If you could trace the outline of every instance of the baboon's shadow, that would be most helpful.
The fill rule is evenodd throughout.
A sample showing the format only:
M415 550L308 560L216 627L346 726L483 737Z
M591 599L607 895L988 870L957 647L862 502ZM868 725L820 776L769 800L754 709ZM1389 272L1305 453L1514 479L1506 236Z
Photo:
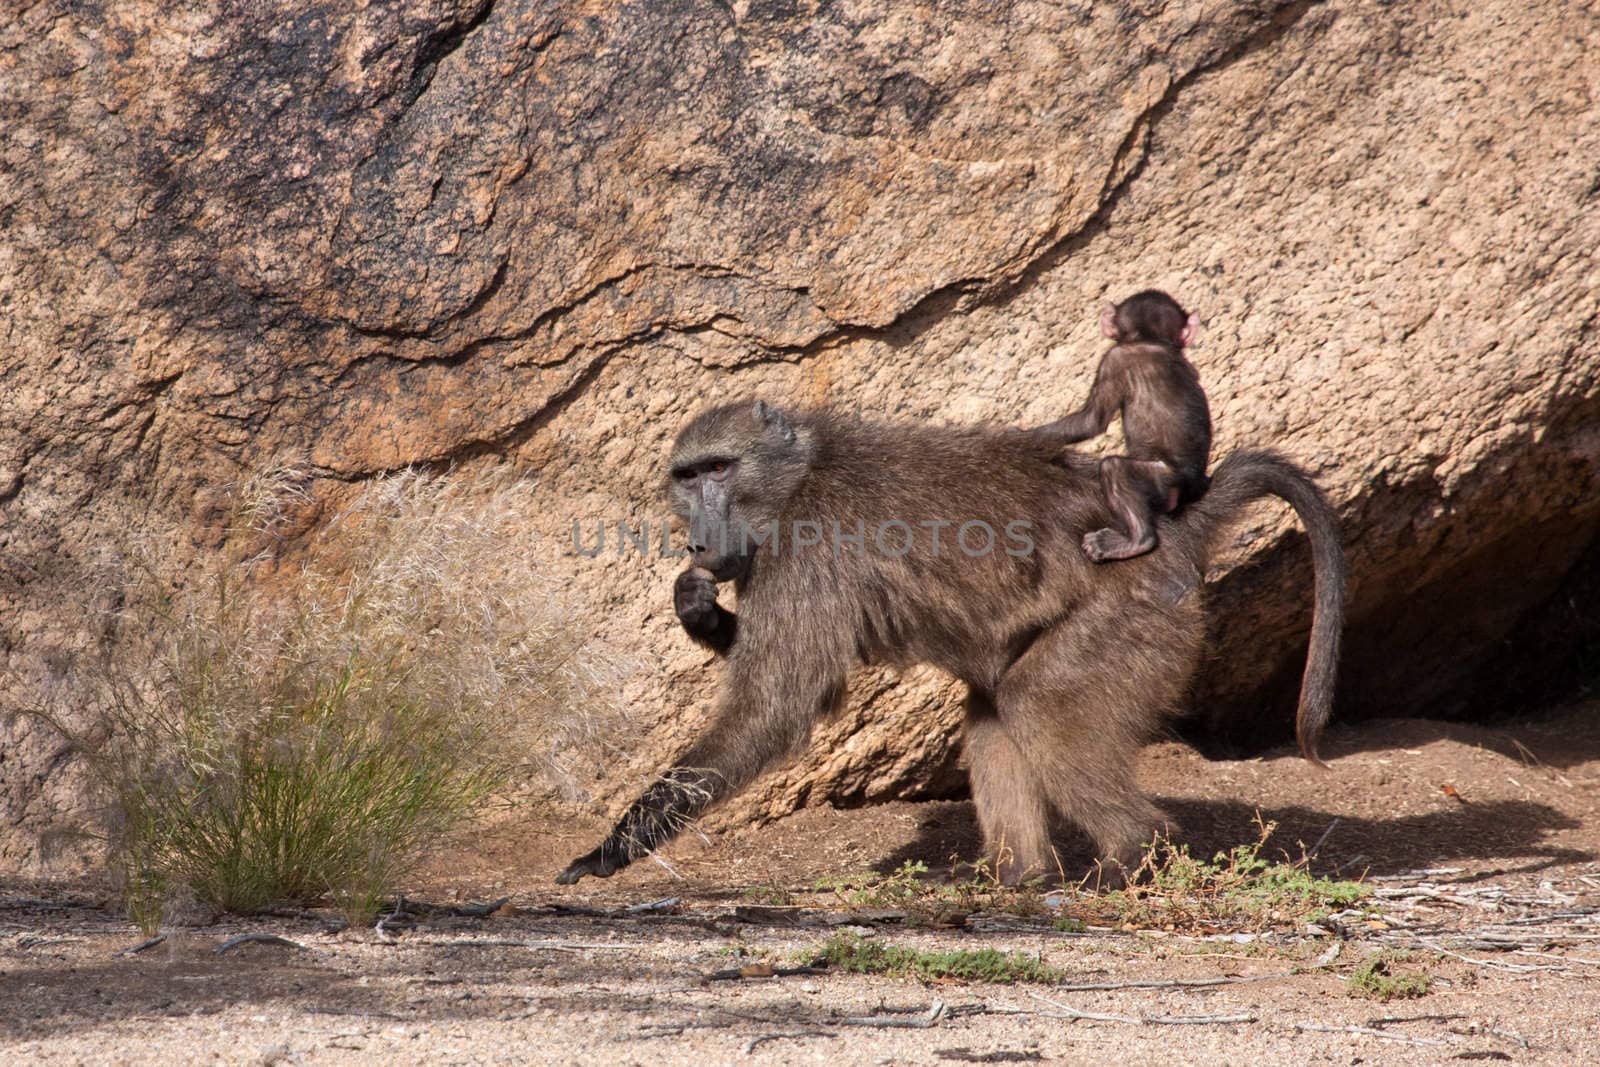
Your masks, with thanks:
M1295 860L1316 847L1314 870L1348 876L1395 873L1465 860L1499 861L1507 868L1529 870L1592 860L1595 853L1558 846L1546 840L1552 832L1579 828L1580 822L1545 804L1509 800L1464 804L1453 810L1377 819L1343 815L1301 806L1257 807L1230 800L1157 797L1153 797L1173 822L1173 843L1187 846L1193 855L1206 858L1260 838L1259 820L1277 825L1262 855ZM935 868L978 857L982 845L971 802L951 801L935 804L912 842L881 860L877 868L886 874L913 860ZM1093 867L1094 851L1087 837L1068 825L1055 832L1055 841L1065 872L1073 878Z

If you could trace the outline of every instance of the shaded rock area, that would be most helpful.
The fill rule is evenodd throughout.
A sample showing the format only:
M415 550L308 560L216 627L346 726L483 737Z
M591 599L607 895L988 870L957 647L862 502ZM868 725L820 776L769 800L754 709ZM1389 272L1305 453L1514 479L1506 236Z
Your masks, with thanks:
M0 33L0 617L11 698L44 681L83 619L82 560L133 526L176 519L201 553L220 542L226 485L267 463L309 463L316 497L333 502L359 481L409 465L510 464L541 479L549 575L566 585L577 626L639 660L625 693L646 742L597 794L621 797L702 722L715 670L676 630L669 601L676 560L615 550L615 523L660 525L660 457L681 422L702 405L739 395L937 421L1044 422L1081 402L1100 351L1098 304L1149 284L1172 289L1208 323L1198 363L1217 424L1217 452L1270 445L1313 469L1342 512L1354 576L1342 715L1502 714L1594 675L1594 588L1600 431L1600 13L1585 3L1216 2L828 4L664 0L612 5L470 0L344 6L311 0L273 4L6 3ZM1197 683L1192 726L1205 739L1255 746L1286 735L1309 612L1305 542L1283 508L1261 507L1210 576L1215 653ZM850 706L795 764L768 776L731 810L776 814L800 804L948 795L961 789L954 687L931 672L858 677ZM0 858L38 861L38 833L77 804L71 761L46 733L21 718L0 725ZM606 552L588 559L572 549L572 521L611 523Z

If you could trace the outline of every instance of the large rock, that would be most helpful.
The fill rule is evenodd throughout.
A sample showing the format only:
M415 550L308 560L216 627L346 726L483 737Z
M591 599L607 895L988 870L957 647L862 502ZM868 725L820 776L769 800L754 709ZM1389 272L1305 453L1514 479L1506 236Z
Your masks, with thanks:
M1600 321L1600 15L1588 4L1297 2L812 4L654 0L612 6L473 0L348 5L312 0L265 9L123 1L30 5L0 29L0 510L0 613L16 700L81 621L72 560L152 515L181 519L201 552L220 537L222 488L242 471L288 455L313 463L322 495L404 465L506 461L537 472L548 495L548 566L584 611L573 623L638 657L627 693L646 741L607 789L624 792L701 722L715 671L674 629L669 596L674 559L571 551L573 518L659 522L659 457L679 424L699 406L737 394L932 420L1046 421L1082 400L1099 353L1097 305L1146 284L1172 288L1209 323L1197 361L1212 399L1219 447L1275 446L1314 469L1343 512L1354 574L1345 710L1362 714L1470 711L1535 650L1561 664L1595 614L1576 607L1578 626L1544 624L1574 569L1597 572ZM1270 741L1286 732L1309 602L1305 546L1283 509L1261 508L1214 574L1215 657L1199 681L1194 708L1211 735ZM736 813L959 789L954 690L931 672L861 677L849 712L821 730L809 756L762 781ZM76 802L56 741L19 719L0 729L0 858L32 863L36 831Z

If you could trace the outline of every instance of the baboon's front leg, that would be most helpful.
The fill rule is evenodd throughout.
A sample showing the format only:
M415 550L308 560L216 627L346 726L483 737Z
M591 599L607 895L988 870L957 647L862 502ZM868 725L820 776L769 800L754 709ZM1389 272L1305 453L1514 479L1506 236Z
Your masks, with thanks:
M585 875L607 877L676 836L686 823L699 814L720 792L712 775L685 768L676 768L667 772L635 801L600 845L589 853L573 861L556 879L557 884L573 884Z
M849 661L848 646L808 648L809 662L799 662L780 647L758 656L753 649L760 641L742 642L728 662L716 715L700 740L634 802L599 847L572 862L556 879L559 884L572 884L585 875L606 877L670 840L715 801L748 783L766 766L803 745L818 717L833 710L842 694Z

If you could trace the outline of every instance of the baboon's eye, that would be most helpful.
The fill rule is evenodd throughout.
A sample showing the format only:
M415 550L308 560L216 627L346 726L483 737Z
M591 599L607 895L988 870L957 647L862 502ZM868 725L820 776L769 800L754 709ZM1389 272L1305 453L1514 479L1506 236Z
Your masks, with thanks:
M728 461L718 460L707 464L706 471L708 476L720 480L725 478L731 469L732 464Z
M684 482L693 480L697 476L697 472L691 467L681 467L672 469L671 476L675 481Z

